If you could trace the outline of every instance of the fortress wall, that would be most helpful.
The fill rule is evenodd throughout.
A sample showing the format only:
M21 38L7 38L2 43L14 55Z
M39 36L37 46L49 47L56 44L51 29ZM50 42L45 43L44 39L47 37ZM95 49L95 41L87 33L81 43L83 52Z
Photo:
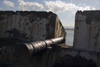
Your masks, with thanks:
M17 12L9 11L0 11L0 37L2 42L2 38L4 39L9 38L20 39L20 41L27 43L31 42L44 40L58 37L62 36L66 38L66 33L63 26L62 25L57 15L51 12L44 12L28 11L15 11ZM40 52L37 54L33 55L29 57L25 56L21 55L23 56L16 56L21 54L17 54L20 53L13 48L17 46L11 46L15 44L16 40L15 39L13 43L10 39L11 42L6 41L9 43L7 45L3 45L5 44L4 41L1 43L0 44L0 67L9 67L7 66L12 67L52 67L52 66L55 62L60 60L61 58L61 50L57 48L53 48L49 47L45 50L42 51L44 52ZM21 52L27 53L27 50L25 50L25 47L21 46L19 50L21 50ZM64 43L60 45L65 45L65 43ZM19 42L18 40L17 42ZM10 43L10 47L9 45ZM22 51L21 49L22 47Z
M100 39L99 31L100 19L99 14L100 16L100 11L85 11L83 12L79 11L76 13L75 24L74 45L73 47L61 46L55 47L53 48L49 47L45 50L44 51L37 54L35 54L27 58L25 56L19 57L16 55L15 57L14 53L13 46L5 47L4 45L2 48L0 47L1 54L0 55L0 66L2 67L6 66L5 67L9 66L10 67L63 67L61 66L70 67L100 67L100 63L99 65L100 59L100 44L99 38ZM57 15L51 12L41 12L29 11L31 12L25 11L24 12L20 11L15 12L9 11L0 11L0 38L17 38L23 40L23 42L27 42L43 40L57 37L62 36L66 37L66 34L64 28L61 23ZM5 53L6 49L7 47L7 53ZM62 44L60 45L66 45L64 44L66 43ZM23 52L26 50L22 50ZM21 47L23 47L22 45ZM11 55L8 55L9 54Z
M64 66L67 67L71 67L69 66L75 67L79 67L77 66L82 67L100 67L100 11L77 11L75 19L75 24L74 37L74 41L73 45L75 46L70 47L62 46L61 53L61 62L57 62L59 63L54 65L59 65L60 63L60 67Z
M85 11L83 12L79 11L76 13L75 24L75 30L74 43L74 47L77 48L91 50L96 51L100 51L100 40L99 42L100 38L100 11Z
M43 40L57 37L62 36L66 37L65 36L66 34L64 28L61 23L59 19L56 14L55 14L51 12L44 12L28 11L15 11L17 12L9 11L0 11L0 33L1 31L0 36L0 38L17 38L22 40L26 42L35 41Z
M100 63L99 65L100 59L100 11L85 11L81 12L83 11L79 11L76 13L75 22L75 26L74 41L74 45L73 43L74 47L73 48L77 49L81 49L85 51L80 51L81 53L79 55L86 58L87 59L91 59L96 62L97 66L98 67L100 67ZM76 55L78 55L77 52ZM82 53L83 52L85 53Z

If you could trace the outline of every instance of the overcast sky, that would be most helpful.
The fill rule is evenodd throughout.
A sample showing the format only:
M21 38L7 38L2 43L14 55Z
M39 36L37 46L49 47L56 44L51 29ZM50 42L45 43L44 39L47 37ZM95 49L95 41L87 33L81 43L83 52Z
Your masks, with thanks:
M19 10L30 10L45 11L51 11L57 14L59 18L63 25L64 26L70 27L74 27L75 14L77 10L83 10L81 11L86 10L99 10L100 8L100 0L0 0L0 10L10 10L14 11Z

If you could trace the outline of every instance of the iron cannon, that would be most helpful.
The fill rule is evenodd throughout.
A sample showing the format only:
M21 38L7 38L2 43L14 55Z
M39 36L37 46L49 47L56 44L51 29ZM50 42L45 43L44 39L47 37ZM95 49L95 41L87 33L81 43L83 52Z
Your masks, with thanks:
M34 54L38 54L36 53L41 52L49 47L55 47L60 44L65 42L65 38L63 37L57 37L59 38L55 38L42 41L31 42L27 43L21 43L17 44L15 48L18 50L15 50L21 52L22 49L22 53L20 54L23 54L23 50L25 50L24 53L27 49L28 55L32 56Z
M39 54L44 52L41 51L47 51L45 50L49 47L53 47L52 48L57 46L57 45L65 42L65 38L63 37L57 37L59 38L55 38L42 41L30 42L26 43L21 41L22 40L11 38L0 38L0 43L1 41L0 46L1 44L0 49L0 60L1 64L3 61L4 63L7 62L7 63L17 61L24 61L33 56L34 55Z

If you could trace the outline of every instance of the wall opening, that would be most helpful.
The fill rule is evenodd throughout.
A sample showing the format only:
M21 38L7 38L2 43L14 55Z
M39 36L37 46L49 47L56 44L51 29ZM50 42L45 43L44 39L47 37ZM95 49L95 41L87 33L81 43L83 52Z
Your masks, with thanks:
M73 46L74 34L74 29L66 29L66 34L67 32L66 39L66 45L71 46Z

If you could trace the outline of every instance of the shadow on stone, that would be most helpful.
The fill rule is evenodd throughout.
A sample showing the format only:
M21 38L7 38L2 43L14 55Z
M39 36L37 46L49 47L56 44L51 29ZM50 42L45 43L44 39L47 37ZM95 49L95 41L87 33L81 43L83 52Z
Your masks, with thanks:
M86 58L76 55L78 56L73 57L70 55L67 54L63 57L62 58L60 62L55 62L53 66L51 67L97 67L95 62L91 61L93 60L87 60Z

